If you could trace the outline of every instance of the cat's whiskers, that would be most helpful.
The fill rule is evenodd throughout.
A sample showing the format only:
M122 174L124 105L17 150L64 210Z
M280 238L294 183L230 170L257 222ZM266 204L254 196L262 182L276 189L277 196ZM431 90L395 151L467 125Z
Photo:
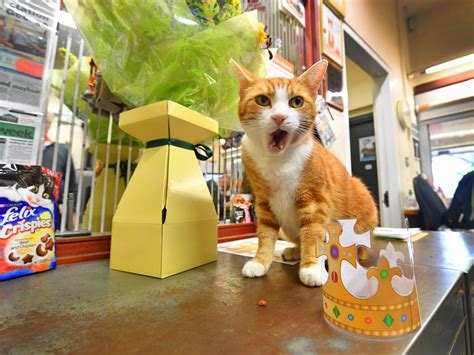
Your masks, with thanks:
M299 133L299 134L303 135L307 134L308 131L312 128L313 124L312 122L304 121L303 120L295 130L295 132Z
M259 131L264 131L266 128L264 124L263 124L259 121L251 121L249 122L242 122L242 126L244 129L245 130Z

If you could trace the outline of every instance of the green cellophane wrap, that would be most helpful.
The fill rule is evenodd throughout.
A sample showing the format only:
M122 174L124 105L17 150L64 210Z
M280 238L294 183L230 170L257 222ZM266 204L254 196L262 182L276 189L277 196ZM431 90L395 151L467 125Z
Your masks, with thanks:
M172 100L219 121L221 129L234 129L237 124L238 84L229 62L231 57L257 74L262 74L263 66L262 55L258 43L258 21L256 11L241 14L209 27L203 26L192 14L185 0L153 0L141 1L119 0L65 0L66 5L83 35L102 74L110 90L128 105L136 107L164 100Z
M99 116L93 113L87 103L81 99L81 93L88 89L88 81L90 69L90 57L83 57L81 63L80 72L79 89L78 93L76 117L84 121L88 120L89 139L92 143L96 143L96 132L97 122L100 123L98 144L107 143L107 139L109 119L103 116ZM79 62L77 60L68 68L66 76L66 86L64 94L64 104L73 112L74 92ZM51 93L60 98L62 83L63 69L55 69L53 72L51 87ZM117 123L113 121L111 140L111 144L118 144L119 140L119 129ZM131 139L134 145L138 145L141 143L138 140L134 139L124 132L122 135L122 145L128 145Z

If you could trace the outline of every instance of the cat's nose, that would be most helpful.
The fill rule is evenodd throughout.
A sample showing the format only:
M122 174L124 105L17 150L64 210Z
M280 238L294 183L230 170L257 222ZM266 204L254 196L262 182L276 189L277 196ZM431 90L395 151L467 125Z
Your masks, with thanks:
M280 114L276 114L271 116L271 118L276 122L278 126L281 126L283 122L284 122L287 117L286 115Z

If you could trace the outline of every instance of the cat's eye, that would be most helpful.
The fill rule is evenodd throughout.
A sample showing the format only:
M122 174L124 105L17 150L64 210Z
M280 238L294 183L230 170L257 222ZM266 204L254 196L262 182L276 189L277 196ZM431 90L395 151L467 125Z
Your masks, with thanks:
M43 193L43 198L48 199L50 199L50 197L49 193Z
M256 103L261 106L270 106L271 102L269 98L267 96L263 95L260 95L256 97Z
M289 105L294 108L298 108L302 107L304 103L304 99L300 96L296 96L292 98L291 98L289 102Z

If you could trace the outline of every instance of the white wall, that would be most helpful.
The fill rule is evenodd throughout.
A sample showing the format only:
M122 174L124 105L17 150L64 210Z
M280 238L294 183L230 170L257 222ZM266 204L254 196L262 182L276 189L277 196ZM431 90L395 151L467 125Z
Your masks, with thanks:
M349 117L353 117L359 115L372 112L373 110L373 81L369 74L361 68L349 58L346 58L347 87L348 89L348 101Z

